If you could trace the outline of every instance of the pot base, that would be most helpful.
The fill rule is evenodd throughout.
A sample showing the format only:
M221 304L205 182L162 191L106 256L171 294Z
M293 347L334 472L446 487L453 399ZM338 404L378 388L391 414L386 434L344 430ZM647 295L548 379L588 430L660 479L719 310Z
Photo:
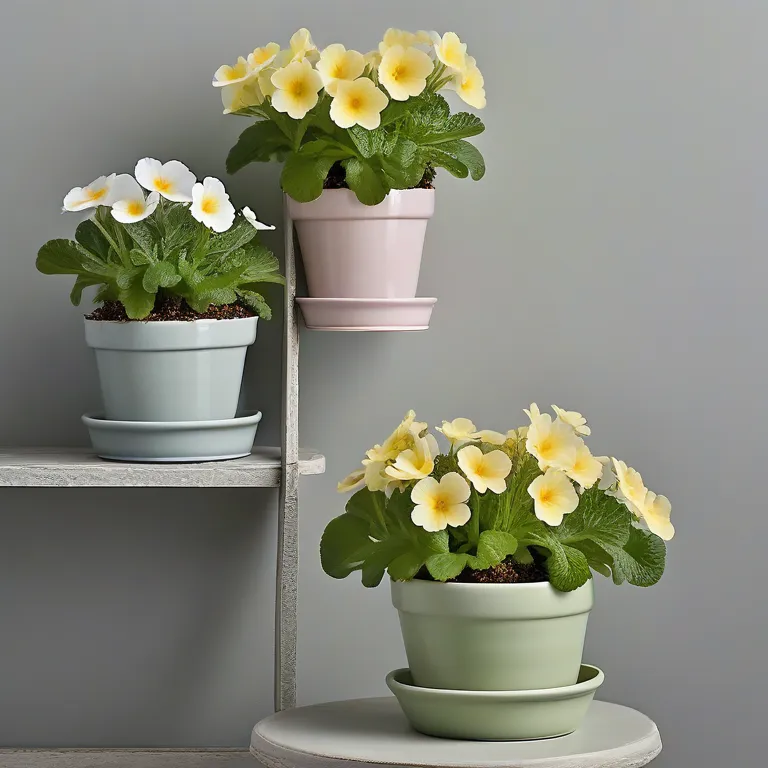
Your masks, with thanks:
M301 307L306 327L312 330L337 331L412 331L428 329L431 315L437 298L316 298L304 297L295 299Z
M261 417L261 412L252 412L233 419L190 422L143 422L107 420L100 414L85 415L81 418L89 431L94 451L103 459L130 462L188 463L228 460L249 456Z
M597 689L605 679L602 671L594 666L582 664L577 684L558 688L516 691L467 691L425 688L413 685L409 669L401 669L391 672L386 679L387 685L395 696L408 720L416 730L427 735L455 739L486 741L511 741L554 738L572 733L580 727Z

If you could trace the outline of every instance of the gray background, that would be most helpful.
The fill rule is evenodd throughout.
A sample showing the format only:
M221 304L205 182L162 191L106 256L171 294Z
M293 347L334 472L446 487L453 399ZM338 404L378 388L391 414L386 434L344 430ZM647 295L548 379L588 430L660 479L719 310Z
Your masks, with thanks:
M79 312L68 304L69 280L39 276L33 268L36 250L47 238L71 234L75 220L58 214L64 192L105 172L130 171L138 157L181 158L199 175L222 175L225 154L246 121L223 117L210 78L218 64L307 24L322 45L338 40L365 51L389 25L458 31L488 78L487 132L477 140L489 163L487 178L477 184L440 175L437 213L429 229L420 292L439 298L430 332L411 335L302 334L301 440L326 452L329 474L302 483L300 702L384 693L383 675L404 661L399 633L386 589L365 592L356 579L335 583L321 574L316 549L324 523L343 508L334 483L412 407L431 423L460 415L501 430L524 422L521 409L533 400L580 409L591 419L594 451L614 453L640 468L651 487L672 497L678 530L663 583L648 591L598 582L598 601L590 624L587 657L607 672L602 697L640 708L659 722L666 745L659 767L764 766L766 687L766 368L765 343L768 8L764 2L697 0L534 0L510 2L252 2L4 0L0 9L0 147L0 231L2 238L0 444L84 444L79 415L99 405L94 366L83 340ZM271 705L271 639L276 495L268 491L32 490L3 490L0 514L0 745L240 745ZM249 359L247 400L266 412L260 440L277 440L279 323L265 324ZM227 182L237 205L251 204L267 222L280 220L277 167L250 168Z

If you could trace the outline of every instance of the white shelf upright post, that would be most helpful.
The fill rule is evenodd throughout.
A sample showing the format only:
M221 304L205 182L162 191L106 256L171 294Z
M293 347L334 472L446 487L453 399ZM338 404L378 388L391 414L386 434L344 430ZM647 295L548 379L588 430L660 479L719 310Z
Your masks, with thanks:
M296 707L296 696L298 581L298 492L299 470L298 435L298 369L299 337L295 298L296 294L296 265L294 247L293 223L284 199L285 275L284 339L283 364L283 421L281 478L279 495L275 635L275 711Z

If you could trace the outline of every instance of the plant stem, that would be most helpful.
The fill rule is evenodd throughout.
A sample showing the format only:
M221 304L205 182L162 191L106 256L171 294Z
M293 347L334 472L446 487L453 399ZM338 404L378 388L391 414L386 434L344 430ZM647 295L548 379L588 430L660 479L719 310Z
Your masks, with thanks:
M104 226L99 220L98 211L97 211L92 220L99 229L114 250L118 257L125 267L131 267L130 259L125 250L120 248Z

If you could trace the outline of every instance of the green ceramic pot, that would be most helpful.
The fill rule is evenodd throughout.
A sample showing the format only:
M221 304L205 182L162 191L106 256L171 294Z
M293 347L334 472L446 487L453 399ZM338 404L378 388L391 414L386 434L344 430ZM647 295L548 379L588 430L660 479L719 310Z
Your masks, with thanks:
M574 685L578 679L589 612L593 604L592 580L572 592L559 592L546 582L526 584L483 584L441 583L415 579L407 582L391 581L392 601L398 611L409 666L414 684L421 687L470 691L513 691L552 688Z

